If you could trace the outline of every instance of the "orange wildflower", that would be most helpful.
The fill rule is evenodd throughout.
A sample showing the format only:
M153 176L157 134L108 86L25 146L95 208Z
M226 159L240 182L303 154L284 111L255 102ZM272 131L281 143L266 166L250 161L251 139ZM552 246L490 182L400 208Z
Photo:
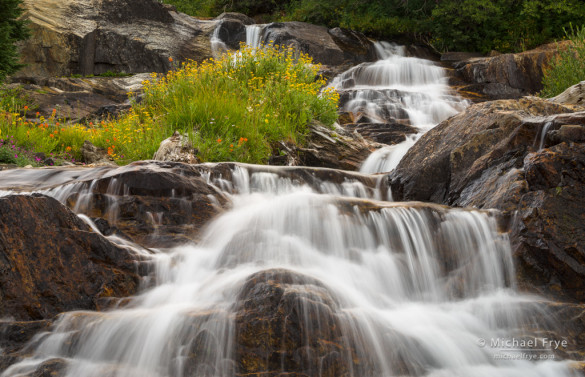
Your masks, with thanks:
M216 142L221 143L222 139L221 140L220 138L216 140L218 141Z

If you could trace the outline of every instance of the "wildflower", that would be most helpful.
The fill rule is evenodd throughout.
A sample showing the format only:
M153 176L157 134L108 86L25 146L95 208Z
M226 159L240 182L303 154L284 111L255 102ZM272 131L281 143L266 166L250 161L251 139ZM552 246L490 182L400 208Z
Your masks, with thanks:
M221 143L222 139L218 138L217 141L219 143Z
M171 62L173 62L173 58L171 57L168 58L169 62L173 63Z
M28 110L28 106L24 106L24 110Z
M41 112L36 112L36 116L39 117L40 113Z
M230 148L233 148L233 144L230 144Z
M54 134L51 133L49 136L52 138L54 138Z

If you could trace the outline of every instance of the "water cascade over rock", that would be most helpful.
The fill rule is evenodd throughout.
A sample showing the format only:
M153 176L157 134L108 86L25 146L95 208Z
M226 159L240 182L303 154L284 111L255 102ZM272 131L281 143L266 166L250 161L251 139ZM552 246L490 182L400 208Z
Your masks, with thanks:
M261 167L236 164L208 164L192 166L160 163L148 167L154 172L181 171L183 186L203 180L229 200L230 206L206 226L199 241L164 250L152 250L154 273L140 295L109 311L63 313L49 330L34 337L25 356L2 372L1 377L44 375L87 377L108 376L278 376L282 373L292 376L570 376L567 362L552 361L555 349L548 343L527 351L518 345L509 346L505 340L524 337L542 342L528 325L547 314L536 299L516 293L514 271L508 236L498 230L496 213L450 208L433 204L389 202L387 181L379 177L327 169ZM24 169L0 174L0 183L10 176L24 191L39 190L59 198L83 176L99 175L96 185L106 177L125 176L108 167L93 171L47 174L43 184ZM139 164L124 169L143 171L145 167ZM143 186L143 195L153 188ZM539 324L538 330L546 330L546 324Z
M407 134L400 143L375 151L362 165L361 171L366 173L385 172L394 169L407 151L421 135L442 121L464 109L469 104L450 91L443 68L428 60L406 56L403 47L384 42L379 42L375 45L379 60L374 63L364 63L353 68L336 77L331 84L341 93L340 110L350 114L357 129L374 126L387 132L397 129Z

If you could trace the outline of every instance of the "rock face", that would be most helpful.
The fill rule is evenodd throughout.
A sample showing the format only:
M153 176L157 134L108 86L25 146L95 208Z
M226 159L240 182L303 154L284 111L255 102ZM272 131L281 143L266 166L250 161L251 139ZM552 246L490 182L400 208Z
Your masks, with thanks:
M371 368L363 349L359 349L352 339L345 339L342 330L347 321L339 310L339 305L320 281L285 270L270 270L257 273L248 279L241 291L236 310L236 370L239 375L279 376L282 371L286 371L288 376L345 376L352 372L358 375L367 375L366 371Z
M329 30L323 27L301 22L286 22L284 23L272 23L267 25L263 31L263 41L268 42L272 41L276 45L291 45L313 57L316 62L330 66L336 66L346 63L356 64L367 61L372 61L376 59L376 55L372 42L360 33L337 28Z
M146 247L171 247L197 239L198 232L227 202L226 198L203 179L199 171L182 163L162 162L158 164L139 162L112 171L100 177L79 182L79 191L63 198L70 208L75 208L93 218L102 219L102 231L108 234L119 232L137 243Z
M407 154L390 177L394 198L398 200L413 200L430 201L449 205L499 209L511 218L511 238L520 281L524 288L565 298L582 300L585 296L585 270L582 266L585 258L585 200L585 108L534 98L524 98L518 101L512 100L488 102L471 106L464 112L447 120L423 136Z
M270 164L281 165L305 166L316 167L322 167L355 171L358 170L361 164L375 149L384 146L378 143L365 139L356 131L336 125L334 129L327 128L319 124L315 123L310 125L310 133L307 139L307 144L303 147L282 145L287 153L280 159L274 159Z
M261 42L265 44L284 45L291 46L313 57L314 61L321 64L334 67L341 66L346 67L363 62L376 60L376 55L373 43L361 33L341 28L328 29L324 27L301 22L280 22L256 26L261 28L259 37ZM242 42L246 42L246 30L249 20L236 14L223 14L220 19L217 34L222 41L231 49L237 49ZM344 70L340 68L335 71Z
M38 111L40 116L47 118L52 114L53 109L57 109L57 117L75 120L88 120L99 117L105 118L117 116L121 110L129 109L128 92L136 93L142 90L142 81L150 79L150 74L138 74L133 76L121 77L85 77L81 78L67 77L55 77L51 78L41 77L12 78L13 83L8 86L20 89L25 97L29 98L31 111L26 116L32 117Z
M468 90L483 94L489 99L519 98L524 95L536 93L542 89L543 68L557 55L558 48L562 48L563 44L552 43L535 49L515 54L504 54L490 57L472 58L454 64L455 68L465 81L471 84Z
M87 225L64 206L54 199L42 196L15 195L6 197L0 199L0 290L0 316L24 320L51 318L60 312L78 309L94 310L99 308L100 300L112 297L124 297L136 293L139 279L136 263L137 257L127 250L116 246L100 235L91 231Z
M112 159L110 158L105 150L97 147L87 140L85 140L81 148L81 152L84 163L90 164L103 163L110 164L114 164Z
M171 137L170 137L162 141L157 152L153 155L153 160L158 161L167 161L182 162L191 164L199 162L196 156L196 152L190 144L186 135L184 136L176 131Z
M25 0L25 4L32 34L31 39L22 45L21 54L23 61L27 66L16 76L67 76L73 74L100 74L108 71L132 73L149 72L167 72L172 65L168 58L172 56L177 62L189 58L200 60L211 56L209 44L197 43L200 36L210 34L213 23L200 22L191 17L176 12L155 0L115 0Z
M99 230L105 235L115 234L146 247L170 247L196 240L200 228L228 204L226 197L206 181L197 165L189 165L180 163L147 161L133 163L124 167L101 166L94 168L80 168L29 170L21 169L3 172L0 176L3 190L41 191L58 199L76 212L85 214L94 220Z

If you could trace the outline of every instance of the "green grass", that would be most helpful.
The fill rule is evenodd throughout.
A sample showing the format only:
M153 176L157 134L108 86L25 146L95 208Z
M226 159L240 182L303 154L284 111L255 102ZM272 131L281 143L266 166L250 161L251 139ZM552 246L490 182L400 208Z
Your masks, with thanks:
M557 58L553 60L549 67L545 69L542 83L544 87L539 96L549 98L558 95L571 86L585 80L585 25L580 27L574 27L571 25L569 29L563 29L567 37L571 42L566 49L559 49Z
M118 119L98 124L66 124L56 109L47 119L38 115L30 120L28 107L21 104L0 109L0 135L13 137L20 147L69 159L80 159L80 146L87 140L107 150L109 155L121 164L137 160L151 159L162 141L172 135L175 130L188 135L202 161L236 161L252 163L264 163L273 155L279 153L279 142L303 144L310 122L317 120L329 126L336 120L338 93L331 90L319 92L326 82L317 78L318 66L312 64L311 59L290 48L268 46L258 50L243 48L218 60L211 59L200 64L192 62L176 68L163 77L153 73L152 80L145 81L144 98Z

